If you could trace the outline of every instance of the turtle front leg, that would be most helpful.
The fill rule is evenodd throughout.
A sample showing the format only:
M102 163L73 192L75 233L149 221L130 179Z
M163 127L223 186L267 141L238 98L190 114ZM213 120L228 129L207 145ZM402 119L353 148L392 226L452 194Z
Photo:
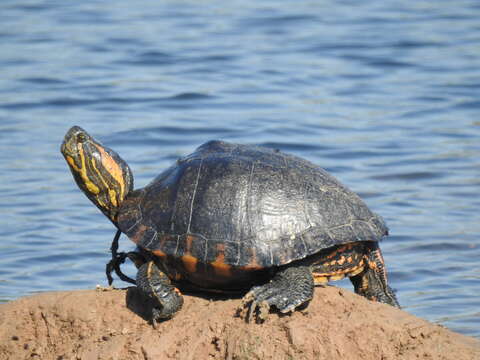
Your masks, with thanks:
M158 268L153 261L149 261L140 266L137 273L136 284L143 297L152 303L152 323L155 328L156 321L173 317L181 308L184 300L178 289L173 286L167 275Z
M138 269L145 261L142 255L136 252L130 252L126 253L122 252L120 253L115 253L115 254L106 266L106 274L109 286L111 286L114 280L111 274L114 271L119 278L123 281L128 282L135 285L137 282L126 275L121 271L120 266L124 263L127 258L131 260L135 265Z
M257 318L260 320L265 320L271 306L275 306L280 312L285 313L293 311L301 305L308 302L313 298L314 286L314 282L310 267L306 266L289 266L278 271L270 282L263 285L253 287L245 296L243 300L245 306L248 308L247 321L250 321L252 314L258 311Z
M350 278L356 293L365 297L368 299L388 304L392 306L400 308L398 301L394 292L387 282L387 276L384 261L378 244L374 243L367 248L367 252L365 256L366 264L364 271L357 275Z

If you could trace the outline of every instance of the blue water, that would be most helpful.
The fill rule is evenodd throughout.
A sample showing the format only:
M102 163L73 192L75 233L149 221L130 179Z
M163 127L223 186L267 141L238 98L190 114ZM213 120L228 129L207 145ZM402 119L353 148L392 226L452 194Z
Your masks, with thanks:
M409 1L405 2L307 1L165 1L105 2L17 1L4 0L0 4L0 297L4 301L40 291L87 288L106 283L104 272L114 228L77 188L58 150L65 132L76 123L121 154L133 168L137 187L143 186L177 158L210 139L264 145L302 156L324 167L364 198L368 205L386 219L392 234L382 244L392 285L406 311L466 334L480 337L480 5L478 1ZM122 237L122 247L129 250L133 246Z

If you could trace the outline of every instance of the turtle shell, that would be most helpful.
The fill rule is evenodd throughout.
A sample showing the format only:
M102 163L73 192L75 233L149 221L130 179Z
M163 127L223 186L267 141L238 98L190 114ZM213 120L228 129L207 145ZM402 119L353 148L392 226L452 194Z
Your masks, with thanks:
M215 141L210 141L197 148L195 152L179 160L144 188L132 192L123 203L118 216L118 227L132 239L138 246L159 256L174 259L183 259L186 269L194 272L198 264L214 264L217 268L260 269L283 265L306 257L333 246L358 241L379 241L388 231L382 219L371 211L358 196L321 168L306 160L266 148Z

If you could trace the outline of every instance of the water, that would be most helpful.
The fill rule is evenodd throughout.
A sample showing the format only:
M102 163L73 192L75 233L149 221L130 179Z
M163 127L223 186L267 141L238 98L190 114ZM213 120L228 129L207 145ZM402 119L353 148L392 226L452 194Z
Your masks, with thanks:
M137 187L143 186L179 156L187 154L203 142L213 139L264 145L302 156L326 168L364 198L371 208L385 217L392 234L382 245L392 283L405 310L468 335L480 337L480 159L480 6L477 1L354 2L340 1L232 1L228 2L166 1L106 2L4 1L0 3L0 199L0 299L4 301L40 291L86 288L105 283L104 269L114 228L77 188L58 150L64 134L71 125L78 124L121 154L133 168ZM133 247L122 237L123 249Z

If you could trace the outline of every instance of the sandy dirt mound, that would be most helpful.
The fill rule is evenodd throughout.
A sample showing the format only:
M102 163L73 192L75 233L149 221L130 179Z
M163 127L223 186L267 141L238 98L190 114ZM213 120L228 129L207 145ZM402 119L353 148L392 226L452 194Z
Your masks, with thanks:
M23 298L0 306L0 359L233 359L452 359L480 359L480 341L460 335L386 305L370 302L346 290L333 287L317 288L315 297L306 310L285 316L274 313L262 324L248 323L236 314L242 300L217 299L213 301L195 296L186 296L184 308L174 319L158 324L156 330L144 320L135 289L102 291L90 290L48 293Z

